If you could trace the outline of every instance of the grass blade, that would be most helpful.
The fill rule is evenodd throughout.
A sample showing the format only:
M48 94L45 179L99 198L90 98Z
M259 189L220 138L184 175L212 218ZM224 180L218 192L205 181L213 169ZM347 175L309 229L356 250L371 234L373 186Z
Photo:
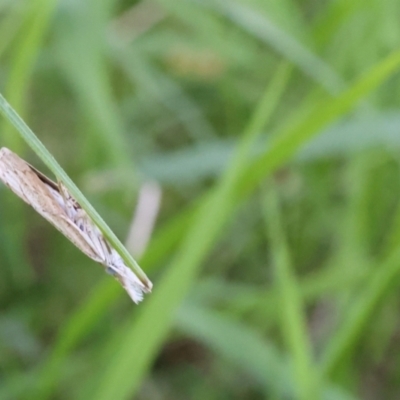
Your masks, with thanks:
M278 290L279 296L278 306L281 311L281 329L293 359L295 380L299 399L308 400L320 398L318 391L316 375L312 358L312 349L308 337L304 308L298 283L292 269L288 246L287 245L283 230L277 193L273 183L270 186L265 192L263 198L263 204L266 228L270 242L270 250L274 267L276 285Z
M97 226L118 252L124 260L133 270L142 282L147 286L152 286L144 272L104 221L69 177L42 143L0 93L0 111L4 116L17 130L31 148L60 181L62 181L69 191L75 198Z
M364 288L353 303L348 312L344 323L329 343L322 358L321 367L323 376L328 377L334 372L346 355L350 354L372 316L382 298L390 292L390 288L393 287L400 270L400 249L395 249L382 264L376 265Z
M396 52L375 67L338 98L321 105L296 126L288 129L281 134L261 158L242 170L237 182L231 182L231 174L227 175L228 186L223 182L219 191L221 197L207 198L202 211L197 214L196 222L187 237L178 256L174 260L172 266L158 285L158 289L144 306L140 315L127 329L123 340L118 336L118 347L115 351L113 360L109 361L104 377L99 384L95 397L102 400L117 399L124 399L137 390L142 379L171 325L173 313L193 283L201 261L217 236L223 214L226 218L228 207L233 205L233 199L237 196L242 200L267 174L293 154L322 128L341 116L400 67L400 52ZM232 183L237 192L230 192ZM251 142L247 143L245 137L244 142L247 147ZM248 126L255 126L253 121ZM257 137L251 130L252 137ZM225 195L229 197L225 202Z
M159 285L157 290L142 309L144 311L127 328L122 341L118 333L118 348L115 349L113 358L107 362L108 366L92 397L100 400L115 399L125 399L138 389L140 382L170 326L172 321L173 314L195 279L202 260L209 250L222 226L230 214L233 205L231 194L247 160L248 152L278 101L288 79L288 67L280 68L272 84L268 86L267 90L245 132L242 144L238 150L237 156L218 188L204 203L197 214L194 222L182 245L182 249L174 259L170 268Z

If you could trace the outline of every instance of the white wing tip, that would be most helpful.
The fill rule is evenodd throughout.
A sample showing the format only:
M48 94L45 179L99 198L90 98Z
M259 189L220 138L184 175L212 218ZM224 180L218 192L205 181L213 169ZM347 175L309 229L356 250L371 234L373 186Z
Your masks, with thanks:
M147 286L141 282L137 276L128 268L128 274L121 279L121 283L133 301L137 304L142 301L145 293L151 292L152 284L149 280Z
M137 304L142 301L145 293L150 293L152 288L152 284L150 280L147 279L145 283L140 280L135 273L122 262L118 265L115 264L106 268L106 272L112 275L117 279L127 292L133 301Z

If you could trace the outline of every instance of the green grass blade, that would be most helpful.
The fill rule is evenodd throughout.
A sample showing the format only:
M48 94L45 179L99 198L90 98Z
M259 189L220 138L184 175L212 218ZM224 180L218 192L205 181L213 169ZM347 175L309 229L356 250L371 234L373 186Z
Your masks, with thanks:
M50 396L57 384L65 362L69 354L74 348L78 342L84 340L91 331L110 308L114 300L120 292L117 285L113 285L109 279L103 279L100 285L96 287L93 294L90 298L91 301L83 304L64 324L63 328L58 337L56 342L49 355L39 367L36 372L34 381L29 383L34 383L31 388L26 388L29 393L29 399L45 400Z
M92 397L102 400L111 399L124 399L137 390L141 379L147 370L157 350L164 338L172 322L173 314L192 284L197 274L201 262L211 247L223 224L230 214L232 206L232 191L238 178L244 167L248 153L253 141L257 137L278 101L288 79L288 68L284 67L279 69L273 84L269 85L247 128L236 158L217 189L205 202L197 214L194 223L186 237L181 250L173 260L171 266L159 284L158 289L149 300L137 319L127 328L123 340L118 333L118 348L115 348L114 357L108 361L104 376L98 384L96 391Z
M117 363L121 369L114 368L116 375L125 373L129 375L123 383L122 392L133 391L138 387L140 380L149 364L151 359L155 353L157 347L168 329L169 322L160 323L151 328L151 333L148 332L147 324L152 324L152 315L146 319L144 313L138 321L132 322L132 326L126 336L126 347L130 349L127 353L122 351L115 356L124 360L122 364ZM363 90L357 90L359 98L353 94L354 88L342 95L338 100L339 104L335 102L328 102L328 105L323 104L307 117L308 125L303 121L297 131L292 128L292 134L296 138L300 133L304 134L303 130L309 126L315 129L321 128L352 106L348 102L349 95L354 103L360 98L364 96L378 84L397 68L398 58L398 55L393 58L397 61L393 65L394 59L386 60L380 64L361 81ZM281 163L295 151L291 146L290 136L286 137L285 141L282 145L276 138L274 146L278 146L282 159L278 159ZM151 310L147 310L146 313L152 313L157 322L157 316L162 315L165 310L163 306L164 300L161 295L160 298ZM321 110L325 110L333 105L335 115L330 115L325 124L320 120L316 127L313 120L317 120ZM262 169L261 175L263 176L272 168L270 163L261 164L258 160L247 170L250 174L255 171L257 173L255 165L260 165ZM165 290L165 296L176 291L176 283L173 278L169 278L170 285ZM249 192L250 188L248 184L249 174L243 174L240 180L240 186L245 187ZM270 146L264 156L267 161L269 157L275 158ZM289 153L281 150L285 143L289 146ZM346 109L340 106L340 99L348 104ZM239 193L240 200L244 197L247 193ZM305 141L313 135L306 135L303 139ZM132 356L137 361L130 365ZM153 332L154 328L157 331L162 329L162 333ZM132 343L138 343L135 347L131 349ZM116 393L108 389L111 396ZM360 88L360 81L355 85ZM125 387L131 385L127 381L132 382L132 387ZM189 223L185 217L184 224ZM161 249L163 241L160 239ZM135 325L139 322L139 328ZM134 355L129 351L135 351ZM380 76L377 81L376 75ZM372 85L367 83L373 81ZM117 378L118 385L121 385ZM163 325L168 323L168 327ZM137 345L141 349L136 349ZM131 371L135 371L133 376ZM314 130L313 134L317 134ZM112 381L108 385L112 385ZM166 251L162 249L159 251Z
M177 313L177 326L185 333L205 344L215 352L234 363L241 369L248 371L251 375L264 389L269 399L273 393L279 398L296 398L294 383L291 377L289 365L283 355L263 337L243 323L238 322L227 316L200 306L186 305L180 307ZM352 396L331 385L325 385L322 396L317 399L332 400L355 400Z
M350 354L363 332L366 326L371 319L373 314L382 298L389 293L400 270L400 249L396 249L387 258L384 262L376 265L364 288L354 301L348 312L344 323L336 333L328 344L324 352L321 363L321 370L324 377L328 377L333 373L345 356Z
M126 263L130 266L142 282L147 286L151 286L150 282L145 274L123 245L77 187L34 133L26 124L0 93L0 111L4 116L17 130L27 143L43 162L53 173L59 180L63 182L71 194L80 204L94 222L122 257Z
M338 75L331 67L295 38L286 32L260 12L248 6L236 1L227 2L219 0L208 0L210 1L200 3L207 5L230 19L239 26L248 32L274 48L284 57L292 62L296 65L306 74L317 81L321 86L332 93L337 93L345 87L343 80Z
M265 192L263 198L263 204L266 228L270 242L270 250L274 267L276 286L280 295L279 298L278 306L281 311L281 330L293 359L294 371L296 386L299 399L308 400L319 399L317 378L313 360L311 343L309 341L304 307L299 289L299 284L295 276L291 262L288 248L284 234L281 218L281 213L277 194L273 182Z
M11 48L12 53L9 71L6 81L6 93L12 104L23 114L25 113L25 100L36 60L39 55L44 36L49 26L55 8L56 0L34 0L26 12L22 12L22 5L14 3L13 8L8 14L7 20L2 20L1 25L2 40L7 38L6 28L12 35L20 31ZM13 253L10 259L12 267L11 274L11 286L25 286L32 281L32 270L22 248L20 237L25 233L24 219L10 221L8 215L21 214L23 205L15 202L12 206L13 213L8 214L3 218L4 224L7 228ZM11 147L19 154L24 150L20 137L12 132L12 127L3 120L0 125L4 145ZM4 49L5 43L0 44Z
M106 379L103 379L100 392L105 400L113 397L115 395L121 398L136 390L156 351L168 329L170 322L168 314L172 313L173 304L166 309L165 299L172 295L176 296L177 281L180 285L191 284L186 280L191 278L182 277L179 271L172 270L159 287L158 292L159 296L154 300L155 294L153 298L154 304L147 305L146 313L142 314L139 319L133 322L131 328L127 330L125 350L116 352L114 364L107 372ZM318 107L313 113L302 121L296 129L290 127L290 136L287 131L283 141L276 139L274 145L280 156L279 162L282 162L293 153L304 142L299 141L299 135L305 142L311 137L316 134L316 130L325 126L340 116L359 100L397 69L400 59L399 53L396 53L379 64L375 68L335 101L331 101ZM272 165L268 161L263 164L258 161L254 162L247 172L253 174L259 174L263 176L278 163L270 146L264 157L267 161L270 157L275 161ZM242 174L240 181L240 186L247 190L239 195L241 200L254 186L248 184L249 174ZM291 134L298 145L293 148L291 144ZM319 117L323 110L327 120L323 121ZM168 299L176 305L179 299ZM313 129L311 133L302 131L308 128ZM160 321L160 316L167 317L164 322ZM333 106L332 114L326 110ZM288 144L288 152L282 147ZM132 347L132 343L139 343L133 347ZM165 288L160 292L160 286ZM123 379L126 374L129 378ZM314 124L316 119L319 124ZM262 171L257 171L260 166ZM132 370L136 371L134 376Z
M27 86L43 39L50 22L58 0L37 0L32 2L27 22L23 28L23 35L21 36L20 43L14 48L16 49L10 75L7 81L6 96L15 109L16 109L24 116L25 110L25 106L24 102ZM10 126L3 124L3 134L5 138L5 142L8 146L13 147L16 152L20 153L23 149L17 140L18 136L13 135L10 130Z
M285 365L284 357L278 353L277 349L260 335L244 325L224 315L200 306L188 305L182 305L177 312L177 327L186 334L201 341L213 350L224 356L252 375L264 389L266 393L275 393L279 398L292 396L295 392L294 383L290 375L288 365Z
M109 72L107 66L104 42L113 2L112 0L101 1L91 0L83 2L77 2L75 7L70 7L58 24L54 51L58 57L60 66L64 72L75 95L89 128L88 131L95 135L96 140L91 140L89 156L98 152L105 161L113 165L126 165L131 171L135 165L131 162L125 135L125 129L111 87ZM84 138L89 135L85 132ZM84 140L83 145L88 142Z
M250 165L240 183L238 192L240 192L244 195L255 187L260 180L265 176L266 172L278 166L282 161L287 159L293 155L301 146L312 138L322 129L343 115L356 105L358 101L368 94L390 76L399 68L400 60L400 52L393 52L393 53L366 73L347 90L341 95L322 104L316 105L309 115L293 125L280 130L270 145L269 149L257 160Z
M17 35L19 29L22 23L21 15L22 13L22 7L18 4L13 3L10 7L6 8L6 15L2 22L0 26L0 59L8 48L13 42L14 37ZM3 7L0 7L0 12L4 12Z
M208 139L217 137L216 132L199 107L184 91L180 86L165 74L155 68L142 60L143 56L127 48L120 49L116 48L113 52L115 58L133 84L140 86L147 96L150 96L157 100L166 108L170 110L185 127L191 137L196 141L204 141Z

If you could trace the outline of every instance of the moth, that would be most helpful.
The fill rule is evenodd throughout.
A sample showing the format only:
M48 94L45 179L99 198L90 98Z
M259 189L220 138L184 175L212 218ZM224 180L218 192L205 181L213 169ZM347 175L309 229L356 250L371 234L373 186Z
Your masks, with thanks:
M18 196L31 206L91 259L105 266L105 271L119 281L134 302L139 303L143 298L143 294L151 291L152 283L147 279L142 280L127 266L122 258L106 239L91 219L59 180L58 185L8 149L3 147L0 151L0 180Z

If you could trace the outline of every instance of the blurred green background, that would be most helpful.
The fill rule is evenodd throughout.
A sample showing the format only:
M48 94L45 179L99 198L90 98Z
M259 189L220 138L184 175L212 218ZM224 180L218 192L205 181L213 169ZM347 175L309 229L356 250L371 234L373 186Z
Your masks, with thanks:
M40 138L138 260L155 285L153 291L136 307L120 286L5 187L0 185L0 399L155 399L330 399L400 399L400 209L399 150L400 144L399 81L400 3L395 0L268 1L258 0L119 0L0 0L0 90ZM46 169L4 118L0 119L0 145L9 148L46 173Z

